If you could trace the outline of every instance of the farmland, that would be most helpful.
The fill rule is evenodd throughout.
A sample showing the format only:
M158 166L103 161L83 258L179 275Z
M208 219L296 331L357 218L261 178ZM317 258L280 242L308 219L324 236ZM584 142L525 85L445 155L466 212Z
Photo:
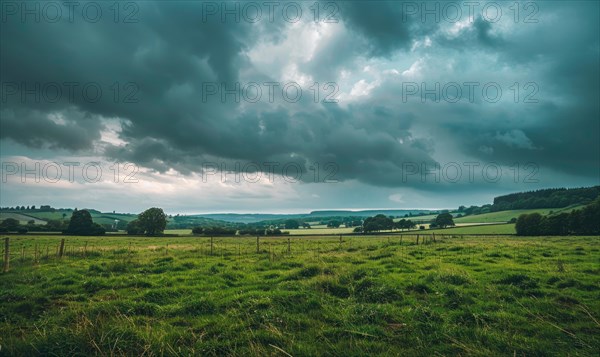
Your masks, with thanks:
M471 215L453 219L457 223L479 223L502 222L507 222L513 218L517 218L520 214L530 214L536 212L546 216L551 213L570 212L575 209L583 207L580 205L575 205L577 206L562 208L563 209L557 208L552 209L550 208L532 209L514 210L510 210L486 213L477 215Z
M456 227L454 227L443 229L426 230L426 234L472 234L515 234L515 224L508 224L488 224L470 225L466 225L462 226L458 223Z
M55 257L61 236L11 236L11 269L0 277L0 354L103 355L369 355L566 355L595 356L600 346L600 243L597 237L498 237L441 236L416 243L416 236L368 236L301 238L260 238L258 249L254 237L213 238L194 238L65 237L64 257Z

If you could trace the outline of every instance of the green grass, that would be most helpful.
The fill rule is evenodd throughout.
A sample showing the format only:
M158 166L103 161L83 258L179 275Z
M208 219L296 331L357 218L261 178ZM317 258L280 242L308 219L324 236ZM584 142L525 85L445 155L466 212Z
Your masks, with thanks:
M480 223L503 222L507 222L513 218L518 218L519 215L524 214L528 214L536 212L546 216L551 213L569 212L583 206L570 206L572 207L560 208L549 208L535 209L513 210L502 211L486 213L478 215L471 215L454 219L454 223Z
M324 235L333 234L343 234L352 233L355 227L344 228L346 227L334 228L328 228L325 226L320 228L309 228L289 229L285 229L282 231L288 231L290 235L315 235L326 234Z
M341 243L337 237L289 238L291 251L288 255L288 238L262 238L258 255L255 238L215 238L212 256L209 238L66 237L66 255L60 260L54 256L60 236L11 236L11 271L0 276L0 355L254 355L344 355L351 356L382 355L420 356L453 355L493 356L498 355L547 355L596 356L600 345L600 243L597 237L474 237L437 239L435 243L415 245L415 236L344 237ZM36 245L39 262L33 260Z
M483 225L475 225L471 226L455 227L443 229L435 229L423 231L424 234L429 234L433 233L440 234L496 234L500 235L505 234L515 234L515 224L487 224Z
M407 220L409 219L413 221L429 221L435 219L437 216L437 214L430 214L432 215L413 216L408 217L394 218L394 222L397 222L403 219Z
M192 229L167 229L163 232L166 234L170 234L185 235L192 235Z
M66 215L65 219L71 219L72 211L57 210L53 212L23 211L22 213L14 212L4 212L0 213L0 220L8 218L15 218L10 215L20 215L24 217L33 217L27 219L23 218L19 218L24 223L33 218L37 220L36 224L44 223L40 221L57 220L63 220L63 213L67 214ZM91 212L92 218L95 223L112 225L115 219L128 222L136 218L135 215L112 213L103 213Z
M46 221L42 220L37 217L31 215L11 212L3 212L1 213L0 214L0 221L11 218L19 221L19 223L24 225L28 223L29 221L34 220L35 224L46 224Z

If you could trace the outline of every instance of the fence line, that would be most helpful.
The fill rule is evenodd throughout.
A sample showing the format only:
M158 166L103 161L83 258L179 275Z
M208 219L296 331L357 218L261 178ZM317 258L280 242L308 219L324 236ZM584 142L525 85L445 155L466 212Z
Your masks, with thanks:
M130 258L142 251L163 252L167 256L174 251L187 251L198 253L201 259L215 256L223 258L228 257L266 257L272 261L284 256L291 256L295 253L312 252L312 257L317 258L324 252L333 252L363 248L373 243L379 245L400 246L400 261L407 261L407 247L418 247L431 245L453 238L462 239L470 237L490 236L499 237L514 237L508 234L485 235L461 234L423 234L419 233L409 234L371 235L338 234L327 236L298 236L294 235L272 236L256 236L256 249L253 253L251 240L254 238L250 236L220 237L177 237L181 240L201 240L199 244L178 244L182 242L167 242L162 248L154 246L142 249L130 241L128 246L104 247L75 239L74 244L68 244L66 238L61 238L56 247L55 261L60 261L64 258L71 259L81 258L85 260L92 259L108 254L117 255L125 254ZM43 252L43 247L37 243L26 249L24 243L21 243L20 259L12 259L23 265L27 261L35 265L51 261L50 249L51 243L45 243L45 258ZM11 258L19 258L19 251L11 251L9 237L5 237L3 257L3 273L9 272ZM175 243L170 248L169 243ZM175 239L170 236L167 240Z

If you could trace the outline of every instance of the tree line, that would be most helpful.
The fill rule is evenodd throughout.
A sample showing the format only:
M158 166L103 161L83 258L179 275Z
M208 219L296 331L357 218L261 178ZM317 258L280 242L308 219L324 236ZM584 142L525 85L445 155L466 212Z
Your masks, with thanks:
M594 187L574 188L569 189L563 188L543 189L539 190L510 194L494 198L491 210L496 211L519 209L552 208L563 208L575 204L584 204L589 203L600 196L600 186L592 186Z
M574 210L569 213L564 213L553 215L543 216L539 213L523 214L518 217L515 227L517 235L524 236L557 235L600 235L600 196L590 204L581 209Z

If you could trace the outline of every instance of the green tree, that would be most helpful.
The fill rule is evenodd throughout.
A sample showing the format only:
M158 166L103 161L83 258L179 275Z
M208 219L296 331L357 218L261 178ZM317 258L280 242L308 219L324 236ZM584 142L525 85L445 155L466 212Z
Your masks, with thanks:
M363 224L363 231L367 233L370 232L378 232L382 230L389 230L393 229L394 225L393 219L389 218L382 214L380 214L373 217L370 217L365 220Z
M203 227L197 226L192 229L192 233L195 234L202 234L204 230Z
M139 235L144 233L144 231L141 226L139 221L137 219L130 221L127 225L126 230L128 235Z
M12 218L8 218L4 220L3 220L0 226L1 227L3 231L9 232L13 232L18 230L20 224L19 220Z
M61 232L66 230L68 226L66 221L62 220L48 220L46 225L44 226L46 231L55 232Z
M539 234L556 235L564 235L568 234L569 230L569 213L561 213L561 214L544 217L542 219L540 222Z
M454 226L453 217L450 213L445 212L440 214L436 217L434 222L436 226L443 228L445 228L448 226Z
M600 196L590 204L586 206L581 210L580 223L580 228L579 232L583 234L588 234L592 235L596 234L600 234Z
M293 219L289 219L285 221L285 228L288 229L298 229L300 225L298 221Z
M167 217L163 210L160 208L153 207L141 213L138 217L139 224L141 228L146 235L151 236L157 235L163 233L165 229L167 221Z
M330 228L339 228L341 224L341 222L336 220L332 220L327 223L327 227Z
M541 231L541 227L542 217L539 213L533 213L529 214L523 214L518 217L515 227L517 235L524 236L533 236L540 235Z
M96 223L93 222L91 215L87 210L74 210L68 226L64 233L71 235L82 235L86 236L91 235L101 235L105 234L105 229Z

